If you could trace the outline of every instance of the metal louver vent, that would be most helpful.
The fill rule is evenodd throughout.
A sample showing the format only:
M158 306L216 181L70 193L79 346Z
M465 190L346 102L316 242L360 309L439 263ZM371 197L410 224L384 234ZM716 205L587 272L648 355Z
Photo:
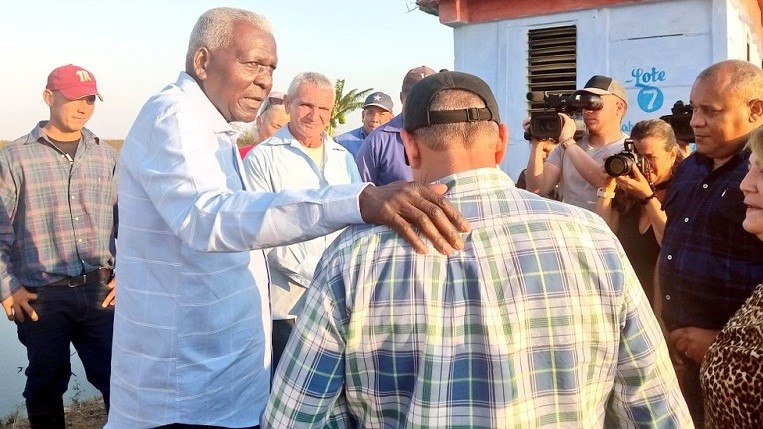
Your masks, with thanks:
M576 43L577 35L576 26L568 26L529 30L528 35L528 91L543 91L551 94L568 95L576 90ZM529 112L539 111L543 104L539 102L528 102Z

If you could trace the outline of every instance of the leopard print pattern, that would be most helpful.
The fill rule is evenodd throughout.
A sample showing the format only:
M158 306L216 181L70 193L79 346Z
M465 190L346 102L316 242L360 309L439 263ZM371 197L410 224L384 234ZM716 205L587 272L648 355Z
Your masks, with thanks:
M745 304L729 321L723 330L719 333L704 359L701 368L701 379L705 400L705 427L709 429L759 429L763 428L763 284L760 284Z

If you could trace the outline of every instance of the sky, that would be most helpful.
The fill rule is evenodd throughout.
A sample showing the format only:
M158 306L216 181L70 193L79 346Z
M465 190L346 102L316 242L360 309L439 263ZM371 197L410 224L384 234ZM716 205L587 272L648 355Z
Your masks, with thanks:
M436 70L454 67L453 29L439 23L438 18L415 9L414 0L247 0L0 0L0 93L3 99L0 115L0 140L12 140L30 132L37 122L49 118L49 112L41 97L48 74L56 67L71 63L89 70L95 77L104 102L97 102L95 112L87 127L104 139L124 139L144 101L169 83L174 82L183 69L189 34L199 15L209 8L224 6L243 8L262 14L270 20L277 44L279 63L275 72L273 90L285 91L294 75L306 71L322 72L332 80L345 79L345 90L370 88L388 93L395 102L395 114L400 113L399 92L403 77L408 69L424 64ZM361 126L359 110L348 116L347 124L339 126L338 133Z

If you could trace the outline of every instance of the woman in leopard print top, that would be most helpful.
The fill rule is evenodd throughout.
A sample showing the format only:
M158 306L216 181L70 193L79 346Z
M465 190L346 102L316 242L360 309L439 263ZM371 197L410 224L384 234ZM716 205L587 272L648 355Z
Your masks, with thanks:
M718 335L703 360L701 370L701 379L705 400L705 420L706 428L750 428L763 429L763 284L760 284L741 309L732 317L724 328ZM739 186L745 196L744 203L748 206L743 226L746 230L763 240L763 128L758 128L751 136L748 143L751 153L749 160L749 171Z

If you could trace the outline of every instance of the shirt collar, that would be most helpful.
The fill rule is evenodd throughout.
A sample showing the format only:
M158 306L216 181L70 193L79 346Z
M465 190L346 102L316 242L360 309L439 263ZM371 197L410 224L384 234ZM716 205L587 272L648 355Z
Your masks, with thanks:
M448 186L448 190L445 195L451 197L468 194L481 194L498 189L502 190L515 187L514 183L506 173L496 167L494 168L482 168L460 172L446 176L432 183L435 184L444 184Z
M34 129L30 133L27 138L24 144L30 144L36 142L40 142L41 139L48 141L49 140L47 136L43 130L43 127L50 121L40 121ZM92 132L86 128L83 128L81 131L82 136L79 142L86 144L100 144L100 138L98 137Z
M740 163L745 162L748 160L751 151L743 145L742 145L736 153L730 157L730 159L715 171L724 171L728 169L732 169ZM694 162L699 166L703 166L707 168L711 171L713 171L714 163L713 159L705 155L695 151L692 155L694 158Z
M286 145L299 148L304 146L291 133L288 126L284 126L278 130L274 136L269 139L269 144L274 145ZM325 149L336 150L347 150L330 138L327 133L323 132L322 135L323 144Z
M198 84L195 79L185 72L181 72L175 84L184 92L194 99L195 104L201 109L204 116L210 124L215 133L236 134L235 129L227 122L223 116L217 109Z

